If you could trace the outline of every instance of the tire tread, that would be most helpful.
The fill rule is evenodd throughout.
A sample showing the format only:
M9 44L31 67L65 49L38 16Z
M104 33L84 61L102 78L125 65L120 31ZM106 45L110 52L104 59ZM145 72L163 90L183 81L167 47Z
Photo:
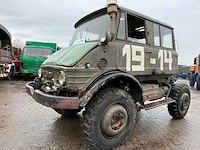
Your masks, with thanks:
M171 92L169 96L170 97L175 100L176 100L175 102L168 104L168 111L171 116L175 119L182 119L185 115L184 116L180 115L178 106L177 104L179 100L179 96L183 88L187 88L189 87L185 84L174 84L176 85L172 86L172 88Z
M108 89L101 90L95 95L94 96L92 99L86 106L87 107L83 113L82 124L83 132L85 135L86 139L90 144L91 145L97 149L99 149L97 141L95 141L92 129L92 121L95 116L95 113L91 113L96 111L99 105L100 104L104 101L106 100L108 94L109 95L113 96L113 92L117 92L118 89L116 88L106 88ZM132 98L129 94L125 95L128 96L127 99L132 99ZM124 142L120 143L114 147L112 148L114 148L122 144ZM135 112L136 114L136 111L133 107L133 109ZM134 117L134 122L135 120L135 114ZM135 106L133 100L133 105ZM99 98L100 97L102 98Z

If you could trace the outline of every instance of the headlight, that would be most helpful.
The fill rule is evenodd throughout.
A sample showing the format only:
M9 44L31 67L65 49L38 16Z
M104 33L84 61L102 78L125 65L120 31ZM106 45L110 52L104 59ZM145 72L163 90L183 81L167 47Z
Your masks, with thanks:
M106 43L112 40L110 39L112 38L110 34L111 33L109 33L105 31L101 33L103 34L100 35L100 42L102 43Z
M60 71L58 78L58 81L60 85L64 85L66 81L66 76L64 72L65 71Z
M41 67L38 71L38 77L41 77L42 75Z
M100 37L100 42L103 43L106 41L107 37L107 33L106 32L102 32L101 36Z

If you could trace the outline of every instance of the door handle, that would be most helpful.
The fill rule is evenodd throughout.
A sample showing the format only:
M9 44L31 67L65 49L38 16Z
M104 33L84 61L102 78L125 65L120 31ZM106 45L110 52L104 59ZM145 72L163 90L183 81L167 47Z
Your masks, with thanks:
M152 53L152 51L145 51L145 53Z

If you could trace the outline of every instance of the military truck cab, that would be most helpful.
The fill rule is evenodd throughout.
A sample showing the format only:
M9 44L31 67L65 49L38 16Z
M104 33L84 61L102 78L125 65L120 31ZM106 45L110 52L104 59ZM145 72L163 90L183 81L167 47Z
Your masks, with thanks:
M10 32L2 25L0 23L0 79L1 77L8 78L10 80L14 79L13 78L15 65L14 67L14 64L12 62L11 56L12 56L13 51L12 49L11 36Z
M176 119L180 119L184 117L189 109L190 101L190 92L188 86L183 84L175 84L172 75L177 72L178 55L175 49L174 36L173 28L166 24L131 10L118 6L116 0L107 0L107 7L103 8L92 13L79 20L75 25L75 32L72 38L70 46L59 51L50 56L42 65L39 72L39 77L32 82L26 84L27 93L32 96L35 100L41 104L52 108L63 116L74 116L84 107L82 125L86 138L92 146L98 149L110 149L119 146L126 139L135 121L135 116L140 109L150 109L164 104L168 104L168 110L170 115Z

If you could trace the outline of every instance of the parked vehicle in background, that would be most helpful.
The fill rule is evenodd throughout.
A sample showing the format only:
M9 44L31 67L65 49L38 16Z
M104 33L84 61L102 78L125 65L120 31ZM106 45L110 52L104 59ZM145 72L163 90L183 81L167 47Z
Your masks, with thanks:
M173 74L176 74L178 69L178 55L175 49L174 28L164 23L146 16L134 11L118 6L116 0L107 0L107 7L103 8L92 13L79 20L75 25L76 30L72 38L70 46L59 51L50 56L41 66L41 70L35 80L27 83L26 88L27 93L42 105L50 107L63 116L75 116L80 110L84 108L82 123L83 132L91 145L98 149L112 149L124 142L134 125L137 112L141 109L151 109L167 103L169 114L175 119L182 119L187 114L190 104L190 91L188 85L174 83Z
M192 86L192 88L195 84L196 81L196 89L199 90L200 90L200 55L199 53L198 57L194 58L194 65L191 65L190 67L190 71L188 77L190 86Z
M36 76L38 75L38 71L42 63L51 55L57 50L57 44L55 43L40 42L32 41L27 41L21 51L21 58L20 56L21 61L21 65L19 68L21 76L32 76L32 75ZM19 53L16 55L19 56Z
M187 79L188 79L189 70L190 66L180 65L178 65L178 73L174 75L174 78Z
M15 65L15 76L18 75L20 75L21 71L21 57L20 59L21 49L20 48L13 46L13 50L12 61Z
M0 77L8 77L11 81L13 78L14 72L14 68L15 68L11 58L13 50L12 52L12 50L11 35L7 29L2 25L0 23Z

